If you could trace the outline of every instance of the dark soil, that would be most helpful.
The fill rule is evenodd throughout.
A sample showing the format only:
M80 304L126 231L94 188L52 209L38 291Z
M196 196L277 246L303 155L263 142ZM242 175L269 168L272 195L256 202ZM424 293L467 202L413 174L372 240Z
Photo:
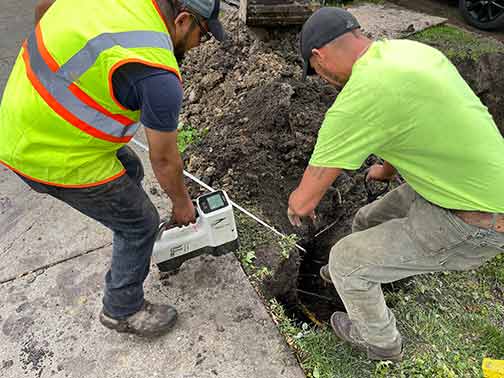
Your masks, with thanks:
M187 148L185 155L187 168L212 186L225 189L235 201L252 205L266 220L285 233L299 232L290 225L286 216L288 194L297 186L312 151L323 116L336 97L338 91L319 80L300 81L301 69L297 51L297 30L293 29L271 32L263 31L255 32L238 25L236 14L227 14L224 20L234 41L223 46L211 44L200 49L188 58L184 67L187 103L182 114L182 123L205 130L206 135L200 142ZM365 199L363 187L349 176L344 176L345 186L335 184L319 208L319 228L333 221L353 207L358 208ZM307 227L301 231L301 236L306 237L317 229Z
M292 228L286 216L288 196L297 185L308 162L325 112L337 97L337 91L316 78L301 82L301 65L298 55L298 29L286 29L273 31L248 29L238 22L236 12L227 11L223 19L232 40L220 45L212 41L188 55L184 67L186 101L181 118L182 123L201 130L203 137L199 143L189 146L185 152L186 168L212 186L226 190L234 201L248 208L286 234L297 233L309 250L308 256L302 256L298 250L292 250L290 263L282 263L277 249L266 245L256 250L257 261L273 270L273 276L263 282L261 287L265 297L299 299L320 314L321 319L326 319L332 310L342 307L338 300L325 300L319 297L337 298L334 288L323 285L318 276L318 269L327 262L329 248L340 238L350 233L351 221L356 211L368 202L363 183L365 166L357 172L350 172L339 177L317 209L318 221L314 226L305 226L300 230ZM488 54L476 62L468 60L456 63L464 76L489 107L503 130L504 124L503 56ZM313 234L336 220L334 227L320 238L313 240ZM194 196L199 189L195 185L192 189ZM367 165L374 161L372 156ZM307 294L296 290L311 292Z
M497 124L502 135L504 135L504 54L485 54L477 61L465 59L454 62L464 78L486 106L487 106Z

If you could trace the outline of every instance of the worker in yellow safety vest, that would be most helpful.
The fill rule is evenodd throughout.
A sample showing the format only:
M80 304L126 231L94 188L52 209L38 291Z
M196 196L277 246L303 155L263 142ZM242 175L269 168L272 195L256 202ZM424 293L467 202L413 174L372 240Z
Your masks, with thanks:
M0 107L0 163L12 170L34 190L51 195L113 230L113 250L111 266L106 275L106 284L100 321L105 327L142 336L157 336L171 329L178 317L175 308L166 304L153 304L144 299L143 283L148 274L153 245L159 224L158 212L142 188L143 168L139 158L127 144L143 123L150 150L150 161L157 179L173 202L172 221L183 226L195 221L195 210L183 180L183 164L176 145L178 118L183 96L179 63L187 51L212 37L220 41L224 40L224 31L218 19L220 0L87 0L82 2L43 0L36 6L36 27L23 44L5 89Z

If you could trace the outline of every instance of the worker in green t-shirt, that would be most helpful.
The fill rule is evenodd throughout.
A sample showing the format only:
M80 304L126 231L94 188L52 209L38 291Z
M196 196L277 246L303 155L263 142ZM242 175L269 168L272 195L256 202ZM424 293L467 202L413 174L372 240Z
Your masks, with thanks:
M384 160L384 164L374 164L369 171L366 180L390 181L399 172L406 182L380 199L360 209L353 221L353 232L334 245L329 256L329 264L321 268L322 279L333 283L346 307L347 313L337 312L331 316L331 325L337 336L366 352L371 360L400 360L402 356L402 338L396 327L396 319L385 303L380 285L414 275L430 272L473 269L504 251L504 141L487 109L464 81L449 60L438 50L416 42L404 40L371 41L360 32L358 21L349 13L339 8L323 8L313 14L303 27L301 35L301 52L305 65L305 74L316 73L331 84L342 89L325 116L312 157L299 185L289 198L288 217L294 225L300 225L300 217L315 216L314 210L329 187L344 169L354 170L360 167L369 155L373 154Z

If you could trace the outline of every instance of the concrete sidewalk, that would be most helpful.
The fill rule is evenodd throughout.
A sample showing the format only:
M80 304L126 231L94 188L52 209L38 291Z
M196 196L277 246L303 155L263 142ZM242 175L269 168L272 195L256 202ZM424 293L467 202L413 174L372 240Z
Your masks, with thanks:
M5 377L160 377L304 377L300 369L247 280L235 258L231 255L217 259L212 258L196 259L168 282L160 283L154 273L146 284L146 296L155 301L174 303L180 311L180 320L175 329L164 337L151 341L114 333L103 328L97 321L97 314L101 306L102 278L109 262L110 248L103 249L55 266L39 274L30 275L0 286L0 294L4 299L0 310L2 333L0 348L0 376Z
M49 197L33 192L8 170L2 167L0 173L0 298L0 376L5 378L42 377L227 377L231 378L272 377L304 377L303 372L272 321L234 256L196 258L185 264L178 275L161 282L155 267L146 283L146 295L151 301L176 304L180 316L178 324L172 332L161 338L150 341L116 333L103 328L96 319L100 310L104 275L110 262L111 246L111 232L67 206ZM30 31L35 0L3 0L0 22L0 89L1 93L20 45ZM145 163L146 173L145 186L148 192L160 193L147 161L147 153L137 149ZM153 200L163 215L169 211L169 204L165 197L154 194Z

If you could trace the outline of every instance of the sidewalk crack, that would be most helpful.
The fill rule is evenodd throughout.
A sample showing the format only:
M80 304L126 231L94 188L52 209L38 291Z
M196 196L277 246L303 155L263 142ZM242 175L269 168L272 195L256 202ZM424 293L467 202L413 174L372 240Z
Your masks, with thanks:
M0 252L0 255L2 255L8 252L13 246L16 241L22 236L32 229L36 222L35 220L34 222L18 235L16 235L16 236L5 249Z
M69 257L61 259L51 263L46 264L42 266L32 270L26 271L20 274L8 278L0 281L0 285L11 282L15 280L23 277L29 274L45 270L68 261L81 257L99 250L108 247L112 245L112 241L103 245L84 251L76 255L73 255Z

